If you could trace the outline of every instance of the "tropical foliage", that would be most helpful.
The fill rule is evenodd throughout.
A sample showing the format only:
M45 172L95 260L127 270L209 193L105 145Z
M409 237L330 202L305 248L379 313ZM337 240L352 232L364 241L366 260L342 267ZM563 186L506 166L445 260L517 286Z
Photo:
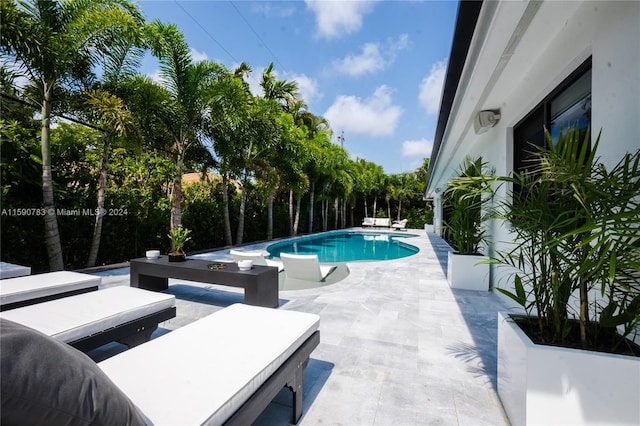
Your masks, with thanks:
M596 157L600 135L590 148L590 134L575 127L561 133L555 142L547 131L547 146L537 154L536 164L528 171L499 179L512 189L509 200L498 207L498 214L510 224L516 245L509 250L498 254L496 260L514 270L515 291L500 290L523 306L528 313L528 326L537 341L549 344L569 345L577 341L577 346L586 349L632 352L627 340L617 338L634 332L640 323L640 200L640 150L626 155L614 167L607 169Z
M140 256L149 248L168 248L171 230L190 228L190 249L199 250L289 235L352 226L384 206L386 215L409 219L408 226L420 228L431 221L432 212L422 199L427 163L414 172L388 176L380 166L362 159L352 159L347 151L331 141L334 136L327 120L310 112L293 81L279 80L271 63L259 77L261 92L252 94L248 82L253 70L244 62L233 71L214 61L193 61L185 37L175 25L158 22L145 23L137 6L125 0L61 0L57 1L5 0L1 1L0 48L6 59L0 68L1 107L0 140L2 224L1 237L3 260L30 265L34 272L114 263ZM138 73L139 61L143 53L150 52L160 62L160 77L155 81ZM201 178L196 182L183 180L186 173L197 173Z

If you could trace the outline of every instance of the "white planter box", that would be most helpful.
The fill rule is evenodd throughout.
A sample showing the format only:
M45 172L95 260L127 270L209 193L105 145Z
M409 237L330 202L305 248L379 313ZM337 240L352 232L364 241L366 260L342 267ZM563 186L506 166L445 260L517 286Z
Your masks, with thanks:
M518 326L508 318L508 314L498 313L498 393L512 425L568 425L621 424L640 425L640 358L573 349L534 344Z
M487 256L475 255L462 255L449 252L448 257L447 279L451 288L486 291L489 291L489 281L490 265L487 263L478 263L488 261Z

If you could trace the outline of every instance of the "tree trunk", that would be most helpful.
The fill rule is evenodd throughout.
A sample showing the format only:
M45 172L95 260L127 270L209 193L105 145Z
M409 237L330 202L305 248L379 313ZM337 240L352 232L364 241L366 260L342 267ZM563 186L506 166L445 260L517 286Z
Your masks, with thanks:
M176 173L174 177L172 194L171 201L171 214L170 229L172 230L178 228L181 224L181 206L182 172L183 154L180 148L178 148Z
M369 217L368 210L368 206L366 196L364 198L364 203L365 217Z
M101 166L99 177L99 183L98 187L96 215L94 226L93 237L86 266L88 268L95 266L101 240L101 232L104 214L103 214L105 202L107 175L108 159L110 140L109 134L105 134L103 140L103 146Z
M293 233L294 220L293 203L293 192L291 189L289 192L289 235L291 236L295 235Z
M347 203L345 199L342 204L342 213L341 220L342 218L341 226L343 229L347 227Z
M55 271L63 270L64 266L61 245L54 199L52 177L50 142L50 92L52 88L45 84L43 100L41 112L42 116L41 127L42 177L43 206L46 211L44 216L45 234L45 242L47 250L50 270Z
M238 227L237 229L236 244L242 244L243 239L244 227L246 197L247 179L246 174L246 170L244 176L242 183L240 202L239 215Z
M377 197L378 196L374 197L373 210L373 217L376 218L377 214Z
M229 206L228 183L228 176L226 173L222 173L222 187L223 209L224 227L225 245L229 246L233 245L229 212Z
M277 188L274 188L269 195L268 206L268 217L267 240L272 240L273 238L273 211L274 201L276 196L277 190Z
M300 214L301 201L301 197L297 197L296 200L295 217L293 227L293 236L296 236L297 234L299 224Z
M314 211L314 205L315 187L315 183L312 183L311 188L310 194L309 211L309 223L308 232L310 235L313 231Z
M334 223L334 229L338 229L339 213L339 198L337 197L335 197L334 202L334 210L335 214Z

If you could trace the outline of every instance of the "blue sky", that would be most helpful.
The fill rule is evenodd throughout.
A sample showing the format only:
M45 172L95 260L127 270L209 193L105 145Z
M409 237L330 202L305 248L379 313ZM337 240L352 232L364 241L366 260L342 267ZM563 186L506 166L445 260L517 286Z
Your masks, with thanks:
M210 59L234 69L243 60L254 69L250 82L255 93L259 93L258 82L264 68L272 61L278 79L295 80L310 111L328 119L334 134L333 143L340 143L337 138L344 131L344 145L354 159L359 157L383 166L387 174L411 171L422 164L423 158L429 157L435 130L440 98L458 5L457 1L273 1L176 1L144 0L139 3L147 19L176 24L184 34L191 48L193 60ZM143 61L142 72L154 76L158 71L157 61L148 56Z

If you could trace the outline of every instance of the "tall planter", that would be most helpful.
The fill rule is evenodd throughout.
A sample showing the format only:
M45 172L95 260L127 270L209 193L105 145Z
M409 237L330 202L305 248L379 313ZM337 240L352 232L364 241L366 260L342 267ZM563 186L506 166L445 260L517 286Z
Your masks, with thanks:
M507 314L498 313L498 393L511 425L543 425L640 424L640 358L636 357L581 350L562 347L534 344L513 320Z
M488 262L488 257L480 255L468 255L458 254L454 252L448 252L447 277L448 282L451 288L470 290L483 291L489 290L490 280L490 266Z

